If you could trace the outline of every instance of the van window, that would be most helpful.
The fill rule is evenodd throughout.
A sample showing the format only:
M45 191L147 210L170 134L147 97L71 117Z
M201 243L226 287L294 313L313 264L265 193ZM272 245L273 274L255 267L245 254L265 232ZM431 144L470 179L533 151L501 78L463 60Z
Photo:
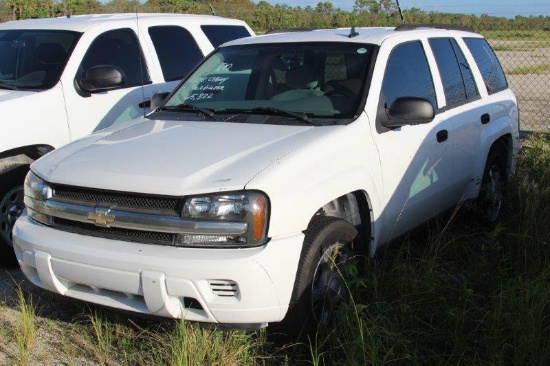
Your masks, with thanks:
M194 38L187 29L177 26L155 26L149 28L149 34L153 43L160 62L165 81L180 80L204 57Z
M224 43L232 40L240 38L247 37L251 35L247 29L243 26L217 25L202 25L201 28L213 46L215 48Z
M118 29L103 33L96 38L88 50L81 64L78 77L84 78L87 70L94 66L101 65L110 65L118 67L123 71L125 84L121 87L128 87L146 84L150 84L150 80L145 61L137 38L133 30L129 29Z

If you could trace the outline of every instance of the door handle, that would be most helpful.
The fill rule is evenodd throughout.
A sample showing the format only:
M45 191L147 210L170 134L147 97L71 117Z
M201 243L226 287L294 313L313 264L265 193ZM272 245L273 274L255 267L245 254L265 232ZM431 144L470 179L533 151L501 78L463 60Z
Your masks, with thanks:
M481 124L485 125L486 124L490 122L490 115L487 113L486 113L481 116Z
M442 142L446 141L448 138L448 131L446 130L442 130L438 132L437 132L436 136L437 138L437 142L441 143Z

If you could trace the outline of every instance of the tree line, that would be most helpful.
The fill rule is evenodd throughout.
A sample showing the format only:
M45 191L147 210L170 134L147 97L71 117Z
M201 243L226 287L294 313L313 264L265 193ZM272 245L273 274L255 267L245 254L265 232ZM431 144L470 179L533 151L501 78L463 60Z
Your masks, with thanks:
M518 16L511 18L483 15L456 14L437 12L426 12L418 8L405 9L401 14L393 0L356 0L352 11L346 11L336 7L330 2L319 2L316 6L296 7L278 4L272 5L265 1L261 1L257 4L249 0L213 0L209 2L198 0L148 0L142 3L138 0L113 0L103 3L97 0L0 0L0 21L59 16L66 14L76 15L81 14L133 12L213 14L245 20L256 32L264 32L271 29L290 28L308 28L362 26L395 26L402 23L402 18L406 24L450 24L470 27L477 31L496 30L550 30L550 16Z

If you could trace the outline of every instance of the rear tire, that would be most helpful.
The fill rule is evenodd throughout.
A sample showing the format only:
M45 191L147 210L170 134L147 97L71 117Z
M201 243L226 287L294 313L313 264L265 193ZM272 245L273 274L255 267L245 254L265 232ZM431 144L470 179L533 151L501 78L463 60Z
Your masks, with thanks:
M502 214L505 200L505 189L507 181L506 160L505 155L501 151L492 149L488 156L485 168L480 191L478 198L478 210L483 219L489 224L494 225L498 222Z
M288 336L296 339L310 334L319 327L329 327L334 319L334 312L340 304L348 300L349 296L348 289L344 276L344 266L349 263L353 256L362 252L363 247L356 228L345 220L329 217L322 217L311 227L305 237L288 312L282 322L274 325L276 329Z
M15 168L0 176L0 265L10 268L15 268L18 264L14 253L12 241L12 231L16 220L22 213L24 209L23 196L23 185L25 177L29 169L29 165L24 165Z

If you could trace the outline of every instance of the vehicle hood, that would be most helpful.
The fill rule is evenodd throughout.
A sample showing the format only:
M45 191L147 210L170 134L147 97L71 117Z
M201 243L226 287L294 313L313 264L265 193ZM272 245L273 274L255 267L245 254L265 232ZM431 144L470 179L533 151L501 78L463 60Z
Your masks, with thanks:
M341 126L321 127L231 123L223 122L203 122L144 120L124 128L119 127L111 131L103 131L53 152L36 162L32 168L41 177L54 183L113 190L178 196L200 193L243 189L252 178L278 159L336 129Z

